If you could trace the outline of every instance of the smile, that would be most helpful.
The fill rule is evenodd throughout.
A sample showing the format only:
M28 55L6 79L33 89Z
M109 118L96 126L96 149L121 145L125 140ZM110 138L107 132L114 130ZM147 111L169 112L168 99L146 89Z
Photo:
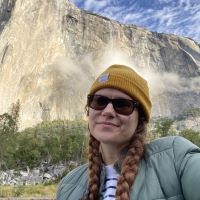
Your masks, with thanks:
M99 122L96 124L99 124L111 126L119 127L120 126L116 124L111 122Z

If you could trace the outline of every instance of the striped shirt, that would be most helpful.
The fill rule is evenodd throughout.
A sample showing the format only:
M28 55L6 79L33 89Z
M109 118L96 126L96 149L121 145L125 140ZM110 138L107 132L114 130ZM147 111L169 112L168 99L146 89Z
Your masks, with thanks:
M116 191L117 183L119 176L119 175L114 168L113 165L107 165L109 166L105 166L106 172L105 186L103 191L102 192L103 200L115 200L115 195Z

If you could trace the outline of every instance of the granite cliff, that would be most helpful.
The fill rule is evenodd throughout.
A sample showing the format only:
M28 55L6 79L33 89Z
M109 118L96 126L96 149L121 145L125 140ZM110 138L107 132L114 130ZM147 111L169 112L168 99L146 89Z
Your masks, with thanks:
M68 1L58 0L34 0L30 1L20 0L0 0L0 114L8 111L9 107L19 99L21 105L20 120L21 128L31 126L43 120L64 119L71 119L83 117L84 113L85 98L90 84L99 72L109 65L115 63L121 63L134 66L137 71L145 76L149 82L153 104L153 116L175 116L180 114L183 110L194 107L200 107L200 45L191 39L177 36L155 33L133 25L126 25L109 19L77 8Z

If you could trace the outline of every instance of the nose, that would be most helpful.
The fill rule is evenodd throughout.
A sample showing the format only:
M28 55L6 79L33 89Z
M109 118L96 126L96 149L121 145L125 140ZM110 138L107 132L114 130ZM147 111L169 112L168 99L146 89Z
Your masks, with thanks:
M113 106L111 102L109 103L108 103L106 107L103 109L102 114L102 115L107 116L115 116L116 114L116 113Z

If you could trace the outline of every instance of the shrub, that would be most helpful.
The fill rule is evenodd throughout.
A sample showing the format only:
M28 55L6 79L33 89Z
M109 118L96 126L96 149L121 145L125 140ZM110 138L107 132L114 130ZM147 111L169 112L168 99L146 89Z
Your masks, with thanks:
M158 134L162 137L167 136L171 134L170 131L172 125L174 121L172 119L165 117L163 118L159 118L154 121L153 126L153 131L151 132Z
M82 162L84 159L85 144L86 122L84 121L68 121L59 120L51 122L44 122L39 124L32 128L28 128L20 132L12 134L12 137L8 138L8 134L5 133L7 140L4 140L4 153L2 156L2 160L6 163L6 167L3 167L3 162L1 169L8 168L6 169L17 168L19 169L28 167L32 168L38 166L44 162L50 164L55 164L61 162L66 163L72 160L78 162ZM13 143L11 141L12 138Z
M193 143L200 147L200 133L191 129L185 129L183 130L178 134L183 137L184 137L189 140Z

